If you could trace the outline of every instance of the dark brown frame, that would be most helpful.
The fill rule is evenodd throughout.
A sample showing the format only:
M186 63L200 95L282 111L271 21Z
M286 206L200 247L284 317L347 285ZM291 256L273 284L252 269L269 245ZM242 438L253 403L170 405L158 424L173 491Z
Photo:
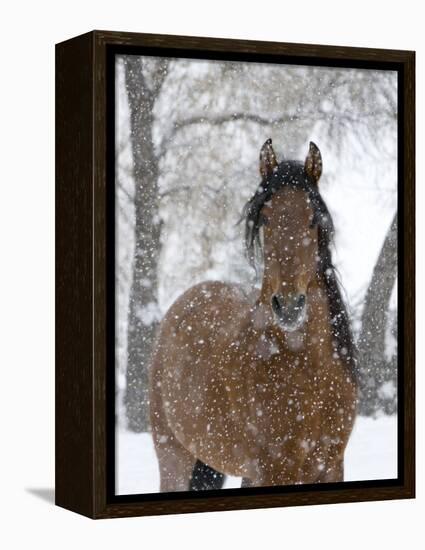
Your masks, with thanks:
M56 45L56 504L92 518L103 518L345 502L413 498L415 493L415 191L415 52L387 50L143 34L94 31ZM242 492L159 494L154 498L112 498L108 490L108 459L111 449L111 435L107 428L114 415L114 401L107 369L111 349L108 343L108 318L111 314L107 299L113 234L108 196L108 164L110 169L111 150L107 124L109 93L108 65L111 52L132 53L138 48L153 51L160 55L217 59L235 59L335 66L387 68L397 70L399 75L399 207L400 293L400 362L403 366L400 386L399 431L399 476L397 480L380 480L376 482L351 482L311 487L297 486L297 490Z

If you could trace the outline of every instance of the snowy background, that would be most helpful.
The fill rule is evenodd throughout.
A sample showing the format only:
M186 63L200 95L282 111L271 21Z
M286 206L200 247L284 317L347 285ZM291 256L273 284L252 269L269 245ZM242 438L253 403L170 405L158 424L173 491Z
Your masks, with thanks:
M146 379L138 370L137 353L144 354L148 348L131 347L130 336L141 339L152 331L173 301L187 288L202 280L213 279L255 284L254 271L248 266L243 249L242 227L236 225L243 207L258 185L258 156L261 145L271 136L277 157L304 160L310 139L320 147L324 165L320 189L334 219L336 230L334 260L341 276L356 335L360 334L364 301L374 268L396 211L397 202L397 78L394 72L367 70L154 58L128 56L117 58L116 70L117 244L116 294L117 310L116 342L117 358L117 494L156 492L159 486L156 460L147 426L139 406L146 398L138 381ZM374 407L358 419L346 453L346 481L397 477L397 432L396 409L396 282L386 312L385 356L382 360L386 373L377 387ZM144 255L137 245L137 235L149 229L139 219L140 200L148 214L157 245L152 263L135 288L135 277L139 276L136 258ZM148 198L145 186L154 184L156 196ZM238 480L228 480L226 487L237 486Z

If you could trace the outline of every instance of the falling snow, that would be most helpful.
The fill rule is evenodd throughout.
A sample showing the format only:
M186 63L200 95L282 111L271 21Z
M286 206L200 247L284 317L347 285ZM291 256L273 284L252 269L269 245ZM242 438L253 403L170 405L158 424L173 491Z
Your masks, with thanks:
M335 224L335 238L329 249L343 285L343 300L347 302L355 339L360 336L368 286L397 206L396 107L396 74L392 72L206 61L185 59L161 60L143 58L143 89L131 90L125 83L125 57L117 62L117 302L117 492L121 494L159 491L159 473L151 435L129 432L128 410L137 411L140 405L127 395L146 395L147 379L128 370L127 356L131 337L136 354L149 347L148 329L155 329L172 305L186 290L203 281L225 282L215 303L212 288L206 285L180 310L172 310L169 339L178 343L167 357L166 375L154 383L175 434L160 432L156 441L168 449L174 436L184 442L188 431L205 434L188 442L187 448L196 456L212 456L231 442L229 453L242 472L259 473L258 449L265 449L274 462L290 469L293 458L285 452L295 446L313 470L326 476L328 472L321 450L340 445L345 432L355 423L345 454L344 480L386 479L397 476L397 290L397 281L393 283L388 301L378 312L386 319L379 356L372 355L361 373L365 394L370 395L370 407L361 410L370 417L356 416L355 406L342 406L341 390L352 381L345 373L338 382L326 369L328 343L333 363L350 362L350 346L340 344L341 313L336 313L329 322L334 326L333 342L320 330L309 336L302 330L314 305L320 310L326 297L320 289L308 295L309 305L304 307L285 280L274 303L256 305L266 265L273 264L275 251L262 255L275 199L265 201L256 270L249 265L243 245L244 224L239 222L243 208L255 191L264 192L267 186L259 187L258 159L260 146L271 136L279 162L289 159L304 160L310 140L319 145L324 169L318 186L331 215L316 216L310 195L302 207L312 215L302 227L288 207L276 228L282 241L278 251L297 276L321 261L313 226ZM144 157L143 178L155 177L157 193L145 242L157 233L156 247L141 249L135 237L138 189L134 166L138 157ZM286 380L276 367L282 354L280 335L266 328L289 303L296 315L285 326L285 344L293 358L284 365ZM138 114L151 127L136 144L131 133L129 93L141 98ZM245 304L253 323L248 343L240 329L241 317L237 304ZM317 368L305 386L297 381L300 372L308 366L313 349ZM282 434L271 420L278 415L293 421ZM305 429L320 416L322 425L316 438ZM220 398L232 403L228 416L218 414ZM243 442L230 428L244 417ZM240 487L241 478L231 474L223 487ZM231 319L223 324L221 304L229 304ZM243 390L255 374L259 382L248 395ZM279 396L286 395L288 380L297 380L283 403ZM216 372L211 372L218 356L225 357ZM366 336L373 342L378 320ZM323 273L329 280L335 275L332 266ZM258 364L274 366L258 374ZM139 295L131 294L135 281L139 283ZM211 395L202 375L208 371ZM220 356L220 346L227 341L227 353ZM255 231L254 221L249 220L248 231ZM304 391L305 387L317 388L313 394ZM336 404L330 411L326 404L330 400ZM228 364L228 357L242 360Z

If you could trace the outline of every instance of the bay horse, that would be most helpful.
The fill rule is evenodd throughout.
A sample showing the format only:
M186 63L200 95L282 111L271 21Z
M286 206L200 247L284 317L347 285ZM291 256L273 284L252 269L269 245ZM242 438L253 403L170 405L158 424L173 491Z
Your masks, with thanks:
M160 492L222 488L226 475L242 477L242 486L270 486L344 481L344 452L355 420L357 396L357 379L355 350L347 313L331 257L333 226L330 214L319 192L318 184L322 171L322 156L316 145L311 142L305 162L289 161L277 162L270 138L260 150L260 186L244 208L246 247L251 263L261 254L263 261L262 285L258 295L246 295L238 285L214 281L198 284L185 292L171 307L162 321L152 356L150 379L150 409L152 433L160 471Z

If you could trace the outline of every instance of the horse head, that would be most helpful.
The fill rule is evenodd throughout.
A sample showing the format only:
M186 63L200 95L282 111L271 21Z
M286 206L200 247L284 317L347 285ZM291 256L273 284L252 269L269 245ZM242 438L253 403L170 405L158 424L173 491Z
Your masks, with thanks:
M256 244L261 247L264 261L262 300L270 305L274 319L285 332L291 332L299 329L307 318L309 288L321 273L320 266L329 251L323 249L323 232L332 233L332 222L325 205L318 191L318 184L322 171L322 161L321 154L317 146L311 142L307 156L304 163L285 160L278 163L270 138L264 144L260 152L260 173L262 181L254 196L247 205L246 232L248 249L252 251ZM263 234L260 242L260 227Z

